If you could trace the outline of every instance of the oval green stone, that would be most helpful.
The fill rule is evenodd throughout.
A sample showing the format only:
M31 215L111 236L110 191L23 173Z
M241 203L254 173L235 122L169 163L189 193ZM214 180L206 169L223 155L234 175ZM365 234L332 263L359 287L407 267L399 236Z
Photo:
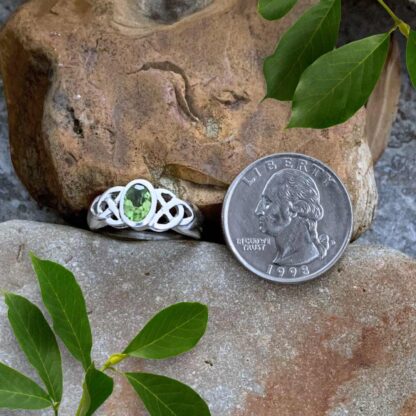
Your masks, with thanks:
M144 185L136 184L129 188L126 193L124 199L123 203L124 215L131 221L138 223L145 219L149 213L151 208L152 200L151 195L149 191Z

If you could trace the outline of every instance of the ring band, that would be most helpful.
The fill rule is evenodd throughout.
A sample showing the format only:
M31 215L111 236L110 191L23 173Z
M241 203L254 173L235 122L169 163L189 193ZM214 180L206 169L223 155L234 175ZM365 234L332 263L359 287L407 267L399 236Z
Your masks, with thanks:
M131 230L138 232L136 239L143 239L143 231L148 230L159 233L171 230L191 238L200 239L201 231L202 216L197 207L176 197L171 191L161 188L154 188L151 183L143 179L138 179L132 181L125 186L117 186L110 188L94 200L90 207L87 218L89 229L96 230L106 227L111 227L118 230L128 229L127 238L133 238ZM122 236L122 232L117 233Z

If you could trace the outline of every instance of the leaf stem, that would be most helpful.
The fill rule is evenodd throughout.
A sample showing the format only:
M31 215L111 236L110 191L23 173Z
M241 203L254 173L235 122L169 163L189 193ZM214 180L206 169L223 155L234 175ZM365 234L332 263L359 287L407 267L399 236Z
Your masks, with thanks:
M51 400L52 402L52 407L54 411L54 416L58 416L59 409L60 403L61 402L56 402Z
M385 0L377 0L378 2L392 18L396 26L405 37L408 38L410 33L410 26L399 18L384 1Z
M396 23L400 22L400 20L394 13L390 8L384 1L385 0L377 0L378 2L386 11L392 18L395 22Z

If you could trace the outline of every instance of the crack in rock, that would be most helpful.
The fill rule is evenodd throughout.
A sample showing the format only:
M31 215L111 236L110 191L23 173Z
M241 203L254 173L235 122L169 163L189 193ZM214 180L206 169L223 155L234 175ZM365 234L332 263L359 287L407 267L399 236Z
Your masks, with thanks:
M144 15L156 21L166 24L171 24L176 22L188 15L192 14L201 10L208 6L213 0L142 0L140 7L143 11Z
M171 72L180 76L183 80L185 87L185 94L183 95L179 89L175 85L174 87L175 95L179 106L184 113L193 121L200 122L201 117L198 113L198 111L194 106L190 91L191 87L188 78L185 73L184 70L177 65L169 61L164 61L160 62L149 62L144 64L139 70L127 73L129 75L136 74L139 72L153 70L151 69L168 72Z

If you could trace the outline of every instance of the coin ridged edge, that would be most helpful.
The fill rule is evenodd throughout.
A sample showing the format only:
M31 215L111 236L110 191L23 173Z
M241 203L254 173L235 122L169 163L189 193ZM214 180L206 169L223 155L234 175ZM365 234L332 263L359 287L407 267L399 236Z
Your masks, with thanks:
M354 218L352 203L347 188L335 172L326 164L319 160L308 155L297 153L292 153L279 153L268 155L258 159L251 163L242 170L231 183L224 198L221 217L222 228L225 240L228 247L240 263L247 269L257 276L269 281L276 283L287 284L293 284L306 283L324 275L338 262L344 253L351 239L353 230ZM337 182L346 195L351 222L348 232L340 248L337 253L327 265L318 271L312 273L305 278L275 278L252 267L240 254L236 249L227 232L228 222L227 215L231 198L236 186L245 174L258 163L275 157L290 157L305 158L312 162L316 162L323 166L328 172L336 178Z

